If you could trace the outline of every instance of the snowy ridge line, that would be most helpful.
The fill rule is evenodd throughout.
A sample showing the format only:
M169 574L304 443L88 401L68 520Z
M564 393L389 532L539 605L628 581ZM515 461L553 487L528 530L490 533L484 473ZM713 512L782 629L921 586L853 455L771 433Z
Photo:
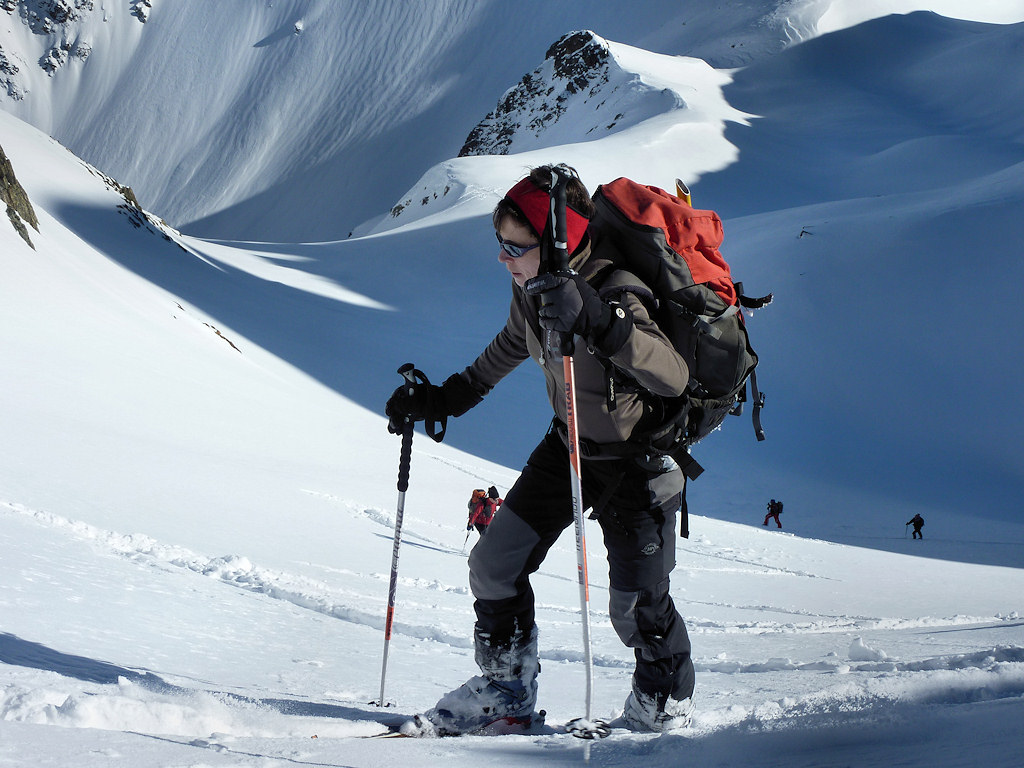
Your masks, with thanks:
M351 623L382 631L384 627L383 611L376 614L348 605L334 602L321 593L327 589L324 584L310 578L256 566L246 556L228 555L210 558L176 545L165 545L144 534L123 534L104 530L80 521L75 521L44 511L33 510L16 503L1 501L0 508L29 518L47 527L69 533L82 539L96 542L114 554L132 560L150 561L186 570L308 610ZM392 631L417 639L434 641L457 648L470 648L472 639L449 633L435 626L395 622Z

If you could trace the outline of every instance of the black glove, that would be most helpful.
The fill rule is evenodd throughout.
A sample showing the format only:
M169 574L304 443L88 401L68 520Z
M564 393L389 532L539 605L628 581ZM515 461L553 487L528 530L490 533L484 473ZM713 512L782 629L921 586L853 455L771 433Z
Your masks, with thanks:
M443 437L448 416L460 416L483 399L461 375L453 374L440 386L419 383L415 385L404 384L396 389L387 402L385 412L389 419L388 431L394 434L402 432L407 421L425 421L429 424L440 423L441 427L439 433L435 435L432 427L427 431L438 443Z
M624 345L632 328L632 316L624 307L618 306L613 309L578 273L568 270L538 276L528 281L524 288L528 295L541 296L541 306L538 313L541 328L561 334L577 334L586 339L590 345L606 356L612 355Z
M404 384L395 390L387 402L385 412L389 419L388 431L394 434L401 433L407 421L415 422L425 420L438 421L448 414L444 412L442 387L420 384L413 386Z

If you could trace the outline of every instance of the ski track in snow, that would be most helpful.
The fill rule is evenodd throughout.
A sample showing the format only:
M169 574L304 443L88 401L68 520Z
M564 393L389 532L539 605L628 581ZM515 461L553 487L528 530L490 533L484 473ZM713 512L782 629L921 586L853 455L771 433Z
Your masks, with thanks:
M96 543L111 553L134 561L146 561L159 566L179 568L312 611L337 619L383 631L384 617L336 600L327 585L307 577L257 566L244 556L236 554L212 557L201 555L179 546L162 544L148 536L140 534L124 534L105 530L43 511L29 509L19 504L0 501L0 507L32 519L41 525ZM394 632L418 639L431 640L457 648L471 648L471 641L466 637L445 632L437 627L396 621L393 627ZM400 578L402 585L460 593L467 590L441 584L435 580ZM387 580L387 575L374 575L379 580ZM365 596L356 596L360 602L365 602Z
M930 708L1024 697L1024 647L1013 645L905 660L889 656L856 636L844 658L834 653L804 663L789 658L737 661L724 658L694 659L699 675L720 675L725 680L746 676L800 675L781 686L793 693L773 700L735 703L728 683L709 686L690 730L671 739L650 739L650 749L658 751L681 738L692 741L730 728L745 732L783 731L794 728L867 727L901 720L916 721ZM274 698L264 699L191 687L180 687L153 673L128 670L116 683L87 684L47 672L41 683L37 673L12 667L12 676L0 689L0 719L141 733L175 733L192 746L231 754L235 739L307 736L309 732L344 738L368 735L379 730L383 715L349 704L356 700L350 693L327 696L341 705ZM260 567L241 554L210 557L139 534L118 533L11 502L0 502L0 513L20 516L59 534L87 541L110 554L157 567L179 569L328 616L380 630L383 620L340 600L330 585L301 575ZM692 601L695 605L806 616L807 621L690 622L693 633L802 635L975 626L987 623L1007 627L1022 626L1018 616L890 619L794 611L764 606ZM397 622L394 632L447 646L447 653L472 656L471 638L433 627ZM629 654L594 653L593 667L619 677L628 675L633 663ZM578 665L585 661L581 649L542 648L541 660L554 665ZM429 579L403 579L403 587L466 594L468 590ZM384 527L392 523L384 512L341 501L352 513ZM574 620L574 610L540 603L537 610ZM616 733L608 743L610 748L624 738L635 751L637 739L647 745L646 737ZM593 611L594 627L609 625L606 612ZM366 574L322 566L326 572L366 578ZM277 714L289 714L286 724L275 719ZM526 737L549 745L547 737Z
M679 566L681 570L689 571L728 572L764 574L775 574L815 579L828 577L813 573L776 566L743 558L734 550L727 548L722 548L715 552L711 552L684 547L677 544L677 551L687 553L696 557L707 558L735 563L749 567L744 568L728 567L711 567L695 565L688 563Z
M326 584L304 576L257 566L243 555L205 556L179 546L162 544L147 535L110 532L85 523L4 501L0 507L54 530L98 544L111 553L131 560L178 568L333 618L382 631L383 618L334 599L333 589ZM964 616L893 619L827 614L768 606L689 600L692 604L762 613L773 612L806 616L810 620L802 622L723 622L688 618L690 633L771 634L836 633L1003 624L1018 621L1018 616ZM1012 647L986 652L903 663L881 657L859 659L869 663L857 665L835 660L799 664L785 658L752 663L694 661L697 670L722 673L748 673L781 671L898 672L976 668L997 662L1024 663L1024 649ZM472 650L472 641L464 635L445 632L436 627L396 621L394 631L412 638L434 641L455 649ZM468 587L447 585L435 579L399 577L401 587L468 595ZM552 662L583 662L583 653L575 649L542 649L540 658ZM596 667L630 669L634 662L629 658L594 654L593 662ZM538 612L564 615L566 622L575 622L579 610L557 605L537 603ZM377 523L390 527L394 523L380 510L366 509L361 514ZM607 612L591 607L593 626L611 625ZM366 576L346 569L318 566L324 570L343 575ZM376 581L387 581L387 574L371 574Z

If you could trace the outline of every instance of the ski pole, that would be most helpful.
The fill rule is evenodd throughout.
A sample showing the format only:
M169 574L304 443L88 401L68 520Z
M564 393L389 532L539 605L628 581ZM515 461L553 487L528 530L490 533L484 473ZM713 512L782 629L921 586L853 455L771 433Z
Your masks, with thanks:
M584 749L584 759L590 761L590 740L608 733L606 725L592 723L593 664L590 634L589 589L581 480L579 440L576 416L576 396L573 337L570 332L554 340L563 358L563 365L572 503L575 525L577 560L586 681L585 696L585 719L581 723L578 718L566 726L576 736L587 739ZM567 242L566 203L566 185L569 178L556 167L552 173L551 202L551 231L553 238L552 264L559 273L569 270L569 256Z
M402 444L400 456L397 488L399 492L396 513L391 570L388 597L388 604L385 621L383 654L380 689L379 706L386 707L384 695L387 665L396 598L400 544L406 492L408 487L414 424L410 417L406 416L402 434ZM398 371L405 379L408 395L413 395L417 382L417 372L412 362L402 366Z

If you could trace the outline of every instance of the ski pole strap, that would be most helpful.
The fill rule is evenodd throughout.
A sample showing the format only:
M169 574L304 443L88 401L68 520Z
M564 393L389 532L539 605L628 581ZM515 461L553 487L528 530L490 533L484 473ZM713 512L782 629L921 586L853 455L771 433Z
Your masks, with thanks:
M680 522L680 534L681 538L688 539L689 535L688 518L688 507L686 499L686 493L688 480L688 476L684 472L683 479L683 484L680 497L680 506L679 510Z
M753 401L752 419L756 437L759 442L765 440L765 434L761 422L760 414L765 402L765 394L758 391L756 371L752 371L750 375L751 390Z
M746 296L743 292L743 285L741 281L733 284L736 289L740 306L746 309L756 310L764 307L772 302L774 295L770 293L762 297L752 297Z
M441 443L445 435L447 423L447 416L443 416L438 420L424 420L424 428L428 436L436 442Z

